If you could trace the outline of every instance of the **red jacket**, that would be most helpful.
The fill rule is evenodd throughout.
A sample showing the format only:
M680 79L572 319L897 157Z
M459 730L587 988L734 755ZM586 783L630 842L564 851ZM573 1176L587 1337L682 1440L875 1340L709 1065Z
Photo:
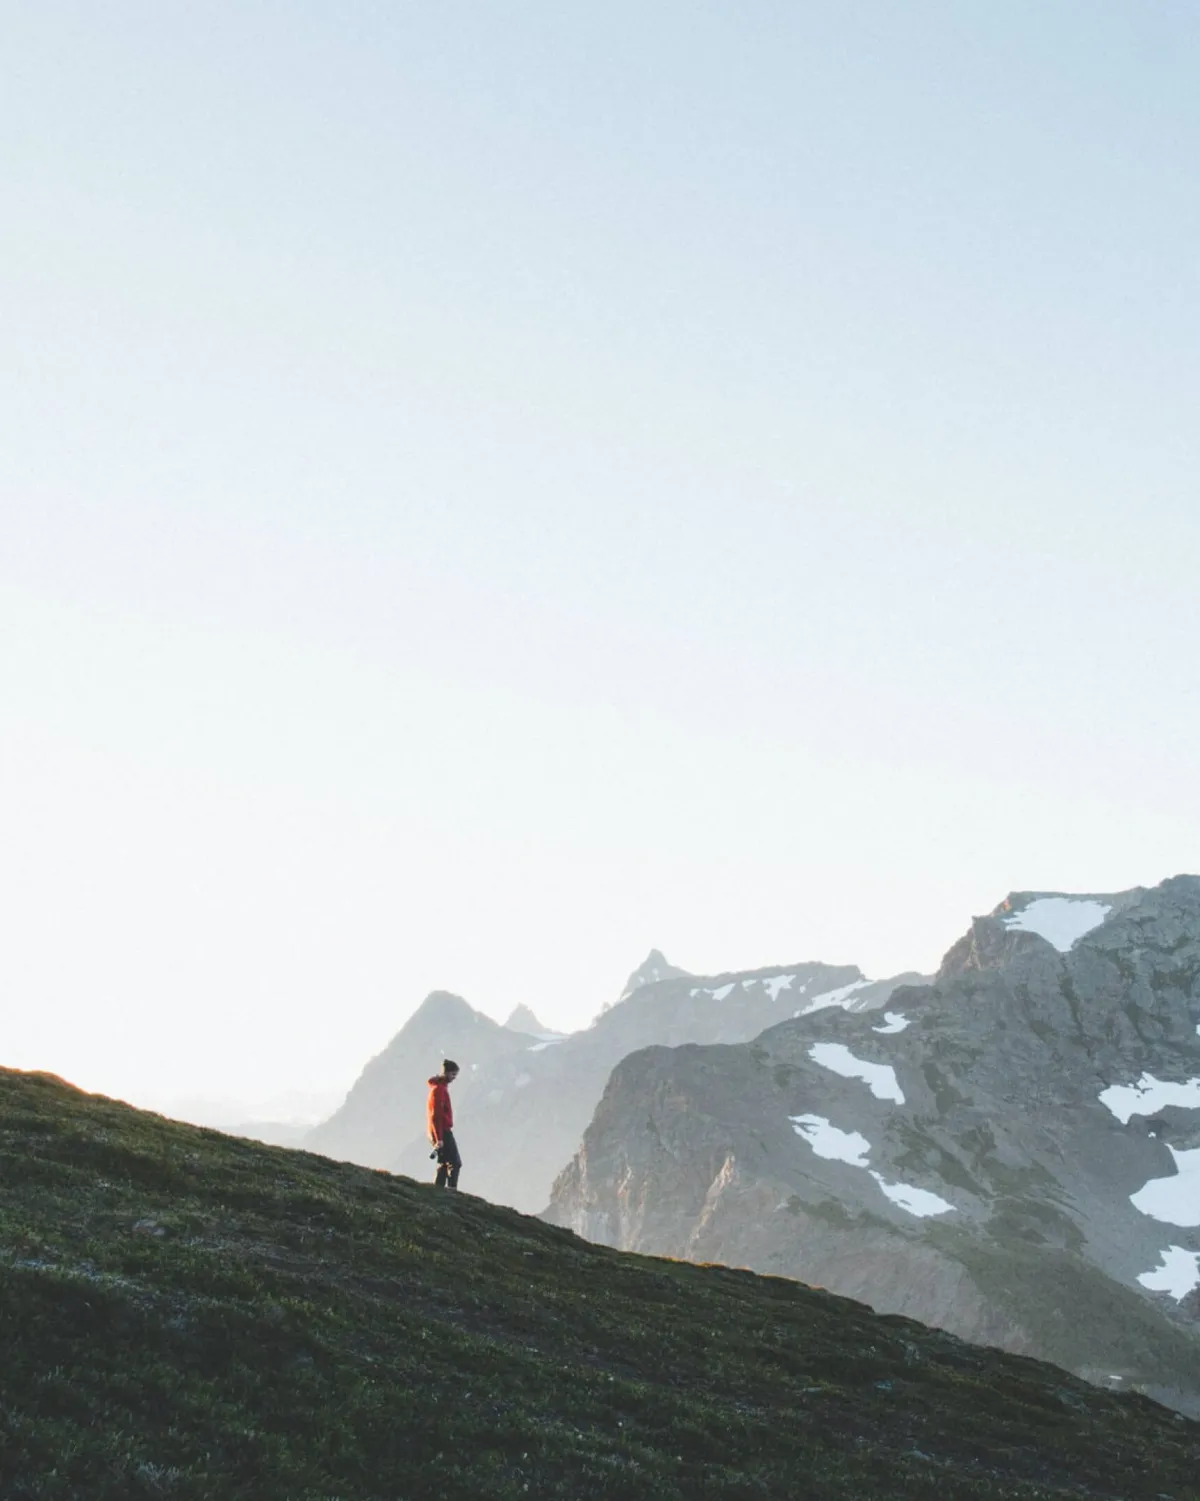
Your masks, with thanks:
M427 1106L427 1119L429 1140L435 1144L440 1143L446 1130L453 1129L453 1112L446 1077L438 1074L427 1081L430 1087Z

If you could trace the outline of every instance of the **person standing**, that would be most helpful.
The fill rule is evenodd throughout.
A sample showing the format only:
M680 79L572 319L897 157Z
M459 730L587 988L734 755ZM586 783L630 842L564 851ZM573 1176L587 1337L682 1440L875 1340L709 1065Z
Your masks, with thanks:
M459 1065L451 1059L443 1059L441 1073L430 1078L427 1108L428 1136L437 1158L436 1186L457 1190L462 1163L453 1130L453 1112L449 1094L449 1087L459 1075Z

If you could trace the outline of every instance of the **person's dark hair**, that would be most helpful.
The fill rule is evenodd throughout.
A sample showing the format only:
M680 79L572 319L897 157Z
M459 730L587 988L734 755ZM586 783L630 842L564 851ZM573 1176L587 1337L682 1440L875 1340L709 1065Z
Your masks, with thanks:
M442 1063L442 1070L443 1074L456 1073L460 1072L459 1065L454 1061L450 1059L444 1059Z

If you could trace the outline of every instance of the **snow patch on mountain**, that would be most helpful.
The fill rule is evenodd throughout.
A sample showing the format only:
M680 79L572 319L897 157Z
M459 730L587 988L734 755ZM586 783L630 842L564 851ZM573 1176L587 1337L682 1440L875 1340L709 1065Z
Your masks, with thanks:
M862 1079L876 1097L904 1105L905 1097L900 1087L894 1070L891 1066L873 1063L856 1058L843 1043L818 1043L809 1048L809 1056L820 1065L844 1077Z
M709 995L713 1000L720 1001L727 999L738 986L739 982L733 981L719 987L693 987L688 992L690 999L700 995ZM743 988L748 988L755 983L753 979L741 981Z
M794 1131L808 1141L816 1155L826 1159L842 1161L857 1167L867 1167L870 1142L859 1133L843 1131L832 1125L828 1119L817 1115L807 1114L788 1117Z
M953 1211L955 1206L929 1191L903 1183L887 1183L879 1172L871 1170L870 1175L877 1183L887 1198L914 1216L921 1218L929 1217Z
M856 1131L844 1131L832 1125L827 1118L812 1113L788 1117L795 1133L808 1141L815 1155L825 1159L842 1161L853 1167L868 1168L871 1145L863 1135ZM889 1200L908 1213L920 1219L954 1211L954 1206L934 1193L906 1183L887 1181L878 1171L870 1170L869 1174Z
M1099 1099L1122 1124L1127 1124L1133 1115L1152 1115L1165 1106L1172 1105L1200 1109L1200 1078L1193 1078L1181 1083L1162 1081L1144 1071L1137 1083L1130 1085L1113 1085L1101 1092Z
M544 1050L549 1047L566 1040L566 1034L540 1034L541 1040L530 1047L527 1051L539 1052Z
M786 989L790 989L796 978L795 974L787 974L768 979L764 982L764 988L770 996L772 1001L777 1001L781 992Z
M1151 1291L1162 1291L1168 1293L1178 1303L1200 1283L1200 1253L1186 1250L1176 1245L1171 1245L1161 1253L1162 1267L1138 1275L1137 1282Z
M845 1007L851 995L875 983L867 979L860 979L849 984L820 994L814 997L800 1010L794 1013L794 1017L806 1016L820 1010L838 1006Z
M1089 899L1056 896L1036 899L1018 913L1003 918L1004 925L1011 930L1034 932L1045 939L1061 952L1068 952L1084 935L1100 925L1111 910L1111 903L1104 903Z
M873 1027L873 1031L880 1034L894 1034L904 1031L911 1023L909 1019L902 1014L885 1011L884 1016L884 1025Z
M1200 1226L1200 1149L1178 1150L1167 1144L1178 1171L1171 1176L1149 1180L1141 1190L1130 1196L1130 1200L1141 1213L1165 1223L1186 1227Z

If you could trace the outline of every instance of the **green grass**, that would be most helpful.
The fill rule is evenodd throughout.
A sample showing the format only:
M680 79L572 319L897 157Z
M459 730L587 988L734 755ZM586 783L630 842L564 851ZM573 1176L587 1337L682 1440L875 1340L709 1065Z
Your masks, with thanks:
M1107 1394L1046 1365L978 1348L788 1280L617 1253L471 1196L167 1121L76 1090L46 1076L0 1071L0 1494L5 1500L184 1498L311 1501L442 1498L446 1501L606 1501L913 1498L1197 1497L1200 1428L1140 1397Z

